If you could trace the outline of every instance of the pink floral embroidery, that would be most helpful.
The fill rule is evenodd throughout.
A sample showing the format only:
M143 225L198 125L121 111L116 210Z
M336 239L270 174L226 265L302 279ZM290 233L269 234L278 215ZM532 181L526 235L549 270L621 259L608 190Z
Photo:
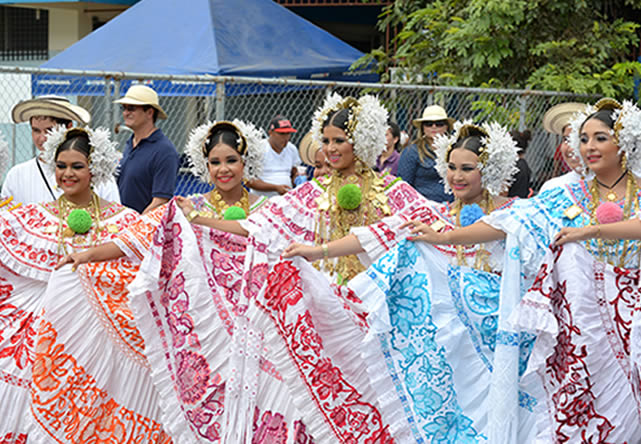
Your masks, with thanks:
M252 444L285 444L287 439L288 430L282 414L278 413L273 413L270 411L265 411L261 416L259 409L256 407L254 414L254 419Z
M177 384L179 388L180 397L182 401L189 404L193 404L197 402L201 399L207 388L210 374L209 366L203 356L190 350L181 350L176 354L177 366Z

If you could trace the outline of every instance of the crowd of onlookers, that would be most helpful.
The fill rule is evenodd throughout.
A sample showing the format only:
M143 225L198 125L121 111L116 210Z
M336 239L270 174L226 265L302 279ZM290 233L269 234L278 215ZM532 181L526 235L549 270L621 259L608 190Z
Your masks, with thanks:
M123 122L133 133L124 146L118 176L110 183L95 192L106 200L119 202L143 214L167 202L175 193L180 160L176 148L156 125L157 121L168 117L159 102L157 93L147 85L133 85L124 96L114 102L121 106ZM376 171L401 177L427 198L439 202L452 201L452 195L446 193L440 177L435 168L435 154L432 147L435 136L453 131L454 120L441 105L427 106L420 117L412 121L415 135L412 139L394 122L390 121L386 136L386 148L376 162ZM301 138L298 148L289 140L297 131L287 117L278 114L269 122L264 147L263 169L260 177L245 184L256 193L269 197L283 194L307 180L327 174L331 168L318 141L312 139L310 132ZM41 153L48 131L58 124L71 128L74 121L80 126L89 125L91 120L89 112L62 97L46 96L20 102L11 110L14 122L29 122L34 145ZM12 196L15 202L29 203L55 200L61 194L50 171L43 167L43 159L37 156L8 170L2 189L2 196ZM543 185L542 189L580 179L577 172L578 160L571 158L567 143L568 123L572 115L581 109L581 104L567 103L550 108L543 121L546 130L562 138L554 154L554 178ZM529 130L510 133L521 151L517 171L507 196L528 197L532 195L532 173L525 159L525 154L532 135Z

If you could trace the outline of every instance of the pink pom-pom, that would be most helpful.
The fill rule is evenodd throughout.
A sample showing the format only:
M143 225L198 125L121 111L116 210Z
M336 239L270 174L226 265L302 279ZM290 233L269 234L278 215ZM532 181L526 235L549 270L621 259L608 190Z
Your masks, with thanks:
M596 218L599 224L607 224L621 221L623 218L623 211L620 206L613 202L604 202L597 207L596 212Z

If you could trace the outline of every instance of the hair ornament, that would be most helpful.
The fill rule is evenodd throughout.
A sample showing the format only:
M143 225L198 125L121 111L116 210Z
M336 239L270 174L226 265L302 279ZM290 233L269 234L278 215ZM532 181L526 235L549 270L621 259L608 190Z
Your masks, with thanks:
M250 123L235 119L231 121L207 122L191 130L184 152L188 155L191 173L205 182L210 182L210 176L208 166L208 160L205 154L206 146L213 132L220 126L224 126L235 131L239 147L238 151L244 163L243 176L244 180L253 180L261 175L265 151L263 143L265 136L263 132Z
M481 174L481 182L483 187L491 196L497 196L507 190L513 181L513 177L518 171L516 164L518 160L518 149L516 143L505 127L495 122L486 123L479 127L468 120L462 122L455 122L453 136L439 135L435 137L434 144L436 156L436 168L444 184L445 191L451 195L452 191L447 181L447 159L454 144L458 141L470 136L473 129L485 134L481 139L481 147L479 151L479 161L478 168Z
M580 129L588 117L600 110L611 110L614 123L614 128L609 131L619 148L619 154L623 156L627 166L635 176L641 175L641 110L630 101L625 100L622 104L611 98L600 99L596 104L587 107L583 112L576 114L570 124L571 130L568 142L575 156L579 159L586 178L590 180L594 177L594 173L589 170L580 152Z
M67 128L62 125L56 125L49 132L46 140L43 145L43 151L42 158L50 172L55 172L55 154L59 147L67 140L69 135L73 132L83 132L87 134L89 139L90 152L88 158L88 162L91 175L91 185L98 186L112 180L117 168L121 155L116 149L117 143L111 140L109 130L103 127L92 129L88 127L79 127Z
M344 109L349 110L346 132L349 142L353 144L356 157L366 164L370 168L374 166L378 157L385 150L388 113L377 98L371 95L365 95L357 99L353 97L344 98L337 93L331 93L325 100L323 104L314 114L312 121L312 137L320 143L322 138L322 131L323 125L332 113Z

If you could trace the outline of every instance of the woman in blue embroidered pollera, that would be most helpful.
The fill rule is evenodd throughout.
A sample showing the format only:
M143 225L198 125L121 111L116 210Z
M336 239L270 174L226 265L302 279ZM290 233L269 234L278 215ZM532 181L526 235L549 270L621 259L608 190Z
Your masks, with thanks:
M562 228L612 223L639 215L639 175L641 171L641 110L629 102L619 103L611 99L603 99L574 118L569 142L586 167L587 178L579 183L549 190L532 199L517 202L511 208L490 214L474 225L447 233L436 233L423 223L412 222L415 238L433 243L469 243L507 238L498 336L509 340L525 330L538 334L526 371L520 382L522 388L528 386L537 398L537 439L543 442L636 442L641 434L641 405L639 399L638 344L639 322L638 310L639 304L638 278L640 247L639 241L594 239L576 245L548 248ZM497 347L494 364L508 370L518 364L507 346ZM493 388L514 386L516 374L505 371L503 378L495 378ZM508 410L497 409L496 414L506 417L512 425ZM563 230L561 241L569 231Z
M445 189L455 195L453 204L441 204L425 201L411 211L388 218L372 226L352 229L352 235L329 244L326 249L329 256L360 252L362 260L376 261L348 285L356 296L363 299L369 311L369 334L363 347L368 372L386 421L392 424L394 436L404 441L457 443L462 442L485 442L488 438L488 413L492 405L488 395L493 368L493 353L495 348L503 250L503 242L466 246L431 246L403 241L394 247L408 232L399 228L409 219L420 219L436 230L450 231L456 227L471 224L484 214L508 207L514 202L499 196L508 188L517 159L516 145L505 129L497 124L476 125L456 123L454 136L436 139L436 168L445 183ZM531 411L534 398L526 392L520 392L522 429L518 443L530 440L534 423ZM317 260L324 253L319 248L294 244L288 249L287 256L301 255L310 260ZM533 340L532 336L525 335L515 341L521 348L523 369Z

